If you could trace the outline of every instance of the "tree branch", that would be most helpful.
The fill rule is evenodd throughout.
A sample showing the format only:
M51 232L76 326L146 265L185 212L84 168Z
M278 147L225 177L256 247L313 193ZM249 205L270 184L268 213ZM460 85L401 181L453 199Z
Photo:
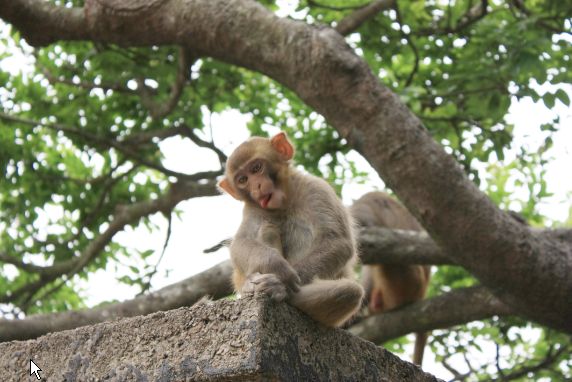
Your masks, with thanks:
M137 150L133 149L130 145L125 145L113 138L103 137L91 133L77 128L56 123L47 123L14 116L0 112L0 119L12 122L20 123L33 126L41 126L55 131L59 131L78 136L84 139L92 145L96 144L106 148L112 147L125 155L130 159L147 167L160 172L168 176L172 176L180 179L184 179L193 181L201 179L213 179L222 174L222 170L216 171L207 171L189 175L168 169L161 165L140 156ZM163 136L166 137L174 135L177 130L168 130L163 133L153 133L146 136L145 139L153 134L157 137ZM129 137L125 137L125 141L129 141Z
M485 287L479 286L460 289L429 299L422 300L393 311L372 316L363 320L348 329L351 333L378 344L404 335L413 332L420 332L455 326L472 321L485 319L497 315L509 315L513 314L512 310L491 294Z
M156 139L161 141L166 139L172 137L180 135L181 136L185 134L185 128L178 126L173 127L149 130L142 131L137 133L133 133L123 137L118 137L118 142L124 146L128 146L139 147L140 145L149 143Z
M132 94L136 93L133 90L122 84L116 83L104 83L98 84L90 82L84 81L74 81L66 78L62 76L57 77L52 74L47 68L43 68L39 69L49 82L49 83L53 85L57 83L71 86L77 88L77 87L88 90L97 89L101 89L105 91L110 90L118 92Z
M414 55L414 65L403 87L409 87L413 81L414 78L419 68L419 61L420 59L418 50L414 42L409 33L405 33L403 26L404 24L399 6L396 1L394 7L396 14L397 22L398 22L401 34L403 38L405 38Z
M86 248L81 252L80 256L45 267L39 267L24 263L18 264L22 269L29 268L40 276L38 280L25 285L9 294L0 295L0 303L8 303L25 294L33 293L49 283L64 275L70 276L77 273L97 256L112 240L115 234L123 230L126 225L136 222L143 217L159 212L169 211L180 202L193 197L212 196L219 194L215 182L211 180L203 184L187 181L178 182L172 185L169 191L164 195L154 200L135 203L127 206L118 206L115 213L106 230L92 240Z
M357 30L361 25L381 12L388 9L392 8L395 3L395 0L375 0L370 3L358 9L341 20L335 28L337 32L344 36L346 36Z
M541 360L539 360L536 364L529 366L523 366L516 368L512 370L508 374L502 373L499 368L499 378L491 379L491 381L509 381L519 379L524 377L532 373L536 373L548 367L557 362L562 355L569 353L571 347L563 345L558 350L554 351L554 346L551 346L545 357Z
M454 264L450 257L447 257L443 252L425 232L401 230L396 230L377 227L367 227L359 230L359 237L360 259L363 264L424 264L433 265Z
M192 54L191 50L181 47L179 49L177 72L175 81L171 86L171 90L168 98L165 102L161 103L154 101L151 93L143 80L138 80L138 92L141 97L142 104L149 110L150 114L153 119L162 119L174 110L182 94L185 85L189 79L189 74L190 66L196 61L198 57Z
M419 36L426 36L444 34L452 34L460 32L485 17L488 13L488 0L480 0L477 4L468 10L464 15L460 17L456 25L452 27L448 24L444 27L439 27L438 25L441 20L436 21L434 27L421 29L413 33Z
M195 134L194 130L184 124L180 127L183 129L182 135L188 138L199 147L208 148L215 152L219 159L219 162L222 164L226 163L227 157L213 142L209 142L202 139Z
M37 337L50 332L65 330L110 320L120 317L128 317L147 314L158 311L164 311L184 306L190 306L205 296L209 296L216 299L226 296L232 292L230 281L232 266L230 261L225 261L203 272L179 282L163 288L155 292L140 296L120 303L102 306L87 310L50 314L35 315L21 320L14 320L0 319L0 342L16 340L23 340Z

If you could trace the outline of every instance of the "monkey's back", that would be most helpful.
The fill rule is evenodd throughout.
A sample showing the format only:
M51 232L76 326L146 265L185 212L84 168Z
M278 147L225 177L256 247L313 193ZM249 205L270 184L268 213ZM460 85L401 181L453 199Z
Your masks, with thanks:
M383 192L375 191L366 194L354 202L351 208L351 213L353 217L359 225L364 227L375 226L395 229L412 230L422 230L420 225L404 206L389 195Z
M372 282L371 286L366 285L366 290L373 287L382 292L383 298L382 311L391 310L401 305L419 300L424 297L430 274L430 267L419 265L385 264L375 264L367 267L364 279L366 284ZM376 191L367 193L353 203L350 209L351 214L359 226L366 227L379 227L393 229L413 230L420 231L422 227L403 205L389 195L383 192Z

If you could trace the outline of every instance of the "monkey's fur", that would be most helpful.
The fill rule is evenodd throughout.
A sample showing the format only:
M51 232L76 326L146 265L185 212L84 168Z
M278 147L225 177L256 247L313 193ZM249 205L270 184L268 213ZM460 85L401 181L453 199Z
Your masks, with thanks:
M263 293L278 301L285 300L326 326L340 326L358 310L363 296L363 288L352 279L352 267L356 258L356 245L350 216L333 190L324 180L301 172L289 164L293 154L293 148L283 132L270 139L254 137L241 144L229 158L225 175L219 186L234 197L244 202L243 219L230 247L231 258L234 266L233 283L240 294Z

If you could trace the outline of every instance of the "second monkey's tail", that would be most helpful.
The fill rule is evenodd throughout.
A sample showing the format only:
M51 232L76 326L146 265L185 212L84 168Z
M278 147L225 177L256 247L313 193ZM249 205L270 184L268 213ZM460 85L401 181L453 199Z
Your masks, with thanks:
M429 332L420 332L416 333L416 338L414 348L413 359L413 363L420 366L422 365L422 363L424 352L428 337Z

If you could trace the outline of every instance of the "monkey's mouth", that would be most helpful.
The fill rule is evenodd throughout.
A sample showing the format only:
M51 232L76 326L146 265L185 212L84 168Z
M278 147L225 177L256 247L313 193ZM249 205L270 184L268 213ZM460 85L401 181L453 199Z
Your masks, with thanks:
M272 193L269 194L259 199L259 203L262 208L267 208L267 207L272 196Z

